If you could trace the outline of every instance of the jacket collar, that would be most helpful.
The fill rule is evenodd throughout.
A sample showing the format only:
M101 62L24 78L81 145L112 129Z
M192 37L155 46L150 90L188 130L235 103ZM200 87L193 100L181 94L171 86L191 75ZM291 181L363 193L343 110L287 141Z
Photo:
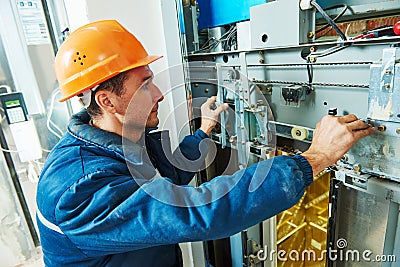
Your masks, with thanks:
M85 108L81 111L73 115L72 116L67 130L71 135L80 140L113 152L118 156L124 159L128 162L134 165L143 165L143 157L146 152L144 144L144 136L136 143L124 138L117 134L100 129L89 125L91 118Z

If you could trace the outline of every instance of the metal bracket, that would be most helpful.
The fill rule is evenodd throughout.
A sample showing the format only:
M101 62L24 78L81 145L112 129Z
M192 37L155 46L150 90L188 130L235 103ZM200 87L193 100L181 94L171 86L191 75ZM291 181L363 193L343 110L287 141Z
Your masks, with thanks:
M247 245L248 255L244 257L247 257L248 261L250 267L257 266L257 264L261 262L261 261L257 255L260 250L262 250L262 246L253 240L252 239L248 239L247 241Z
M382 64L381 71L381 85L380 83L381 92L386 92L391 93L393 92L394 84L395 69L396 53L396 48L389 48L383 50Z

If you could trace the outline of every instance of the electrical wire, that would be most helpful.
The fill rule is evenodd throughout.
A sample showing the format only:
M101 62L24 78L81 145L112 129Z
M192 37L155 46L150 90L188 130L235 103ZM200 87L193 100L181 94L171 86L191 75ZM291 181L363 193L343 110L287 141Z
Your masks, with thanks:
M310 53L307 57L309 59L313 57L317 58L322 57L324 57L330 55L348 47L349 46L344 46L340 44L337 45L329 48L319 52L320 51Z
M227 36L223 46L224 47L224 51L232 50L231 49L234 41L236 41L236 36L237 30L236 26L235 26L231 33Z
M41 149L43 152L50 153L51 151L52 150L44 149L42 146Z
M348 8L349 7L345 4L341 4L343 5L335 5L324 9L324 11L334 9L341 8L341 7L343 8L336 17L331 20L334 22L335 22L344 15ZM320 28L321 29L316 30L316 33L318 33L324 30L330 26L332 26L329 23Z
M39 175L41 168L42 167L36 165L40 165L35 161L29 161L28 166L28 172L27 177L28 175L28 180L32 183L37 183L39 180Z
M13 150L7 149L6 149L2 147L0 147L0 151L6 152L9 153L18 153L22 151Z
M313 76L313 65L309 64L307 64L307 69L308 79L309 89L312 90ZM307 63L311 63L309 57L307 60Z
M60 139L62 138L63 133L62 131L51 119L54 108L55 99L56 97L60 92L58 89L53 93L50 106L46 124L49 131L54 135ZM58 133L53 130L50 126L51 124L58 132Z
M223 34L219 39L217 39L214 37L209 38L202 46L199 50L193 51L192 53L204 52L208 52L216 48L219 44L224 43L223 47L225 48L225 44L236 32L236 25L234 25L230 27L228 31Z
M321 7L321 6L318 5L315 0L311 0L310 4L313 5L324 18L328 23L338 34L343 41L346 41L347 39L343 32L340 29L337 25Z

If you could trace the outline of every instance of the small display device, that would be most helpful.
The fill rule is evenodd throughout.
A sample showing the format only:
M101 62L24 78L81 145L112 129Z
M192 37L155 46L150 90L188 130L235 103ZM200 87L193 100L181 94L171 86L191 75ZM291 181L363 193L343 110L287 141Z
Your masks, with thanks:
M28 121L27 111L25 103L23 97L22 93L18 92L14 92L16 93L12 93L0 94L0 100L2 104L2 106L8 122L10 124L18 123L19 122Z

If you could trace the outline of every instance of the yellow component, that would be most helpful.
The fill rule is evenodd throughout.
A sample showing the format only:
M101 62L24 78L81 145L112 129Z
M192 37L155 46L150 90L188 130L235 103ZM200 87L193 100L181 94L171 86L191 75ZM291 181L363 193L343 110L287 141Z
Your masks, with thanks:
M283 261L278 260L277 267L316 267L325 266L326 256L326 245L329 204L329 198L330 172L324 171L314 177L314 181L306 190L305 194L295 206L277 215L277 226L276 230L277 236L277 251L282 250L288 253L293 250L299 251L300 255L304 250L314 250L316 259L322 260L296 261L290 259Z
M291 131L291 134L294 139L299 140L303 140L307 139L308 135L308 130L304 128L298 127L293 127Z

